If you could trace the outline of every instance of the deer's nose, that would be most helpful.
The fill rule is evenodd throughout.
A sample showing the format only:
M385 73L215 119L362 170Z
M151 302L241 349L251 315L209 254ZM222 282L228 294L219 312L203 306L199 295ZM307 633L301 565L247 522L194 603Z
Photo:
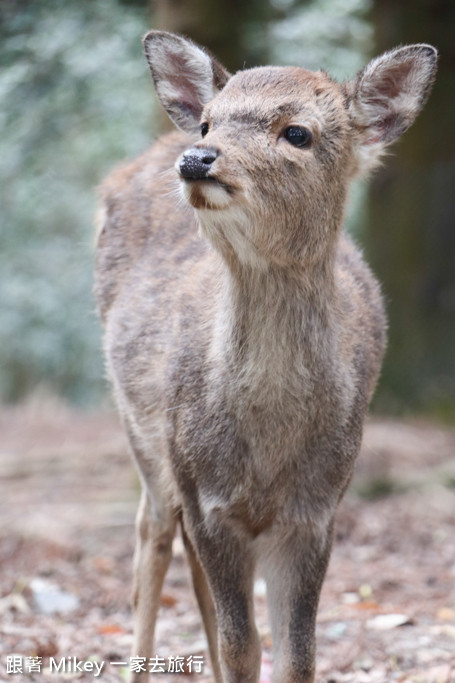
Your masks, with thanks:
M208 177L211 167L213 163L219 155L219 150L215 148L209 147L202 148L196 147L191 147L184 152L179 163L179 172L184 179L191 180L204 179Z

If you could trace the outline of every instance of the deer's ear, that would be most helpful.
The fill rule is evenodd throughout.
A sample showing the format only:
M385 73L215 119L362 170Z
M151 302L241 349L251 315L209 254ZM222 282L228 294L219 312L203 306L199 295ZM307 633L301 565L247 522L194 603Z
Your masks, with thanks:
M412 124L428 98L435 76L437 64L437 49L424 43L394 49L373 60L357 77L353 82L347 85L351 118L356 131L361 154L374 161L387 144L391 143L404 133Z
M176 34L159 31L150 31L143 39L144 49L158 96L170 117L177 126L187 132L195 132L198 128L203 107L224 87L230 76L223 66L205 50L193 42Z

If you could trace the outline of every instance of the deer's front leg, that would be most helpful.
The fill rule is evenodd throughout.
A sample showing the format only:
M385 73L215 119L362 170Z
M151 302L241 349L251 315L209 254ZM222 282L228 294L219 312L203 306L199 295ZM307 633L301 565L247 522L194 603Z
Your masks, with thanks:
M196 523L185 520L186 527L191 536L207 578L213 596L217 616L219 657L223 683L256 683L259 679L261 655L259 636L255 627L253 601L254 560L248 537L229 523L212 519L207 525L207 520Z
M276 529L274 533L273 552L268 553L264 566L272 634L274 660L273 683L313 683L315 671L315 624L320 592L329 560L332 542L332 522L316 531L297 527Z

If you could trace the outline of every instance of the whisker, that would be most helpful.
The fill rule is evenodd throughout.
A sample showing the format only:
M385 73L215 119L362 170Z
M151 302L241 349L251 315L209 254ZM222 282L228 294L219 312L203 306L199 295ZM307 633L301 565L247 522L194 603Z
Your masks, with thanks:
M176 200L182 200L183 198L181 192L180 187L174 187L165 192L161 193L161 196L166 197L170 197L174 196Z
M176 174L175 168L173 166L169 168L159 172L156 174L160 177L166 177L167 175L176 177L175 176Z

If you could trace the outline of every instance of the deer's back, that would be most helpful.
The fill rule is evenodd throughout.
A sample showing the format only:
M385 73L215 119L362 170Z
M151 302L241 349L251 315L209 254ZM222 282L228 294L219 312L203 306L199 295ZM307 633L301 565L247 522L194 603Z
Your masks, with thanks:
M215 265L212 251L198 235L198 228L192 209L183 205L178 193L178 185L173 167L175 160L188 143L188 135L173 133L162 138L148 151L134 161L115 170L101 186L101 204L98 216L98 237L95 282L95 294L105 329L105 344L109 373L114 381L114 387L118 402L123 403L121 396L126 396L139 414L149 414L157 396L162 395L166 362L181 339L180 328L190 326L197 327L198 312L194 303L204 290L209 294L214 280Z
M188 136L180 133L173 133L162 138L149 150L134 161L115 170L105 181L100 190L101 204L97 219L98 236L95 293L102 318L105 323L112 306L125 294L125 286L134 299L134 286L146 283L150 288L163 289L179 278L192 262L197 262L207 251L205 244L197 238L197 226L192 210L182 205L173 168L175 160L188 144Z

